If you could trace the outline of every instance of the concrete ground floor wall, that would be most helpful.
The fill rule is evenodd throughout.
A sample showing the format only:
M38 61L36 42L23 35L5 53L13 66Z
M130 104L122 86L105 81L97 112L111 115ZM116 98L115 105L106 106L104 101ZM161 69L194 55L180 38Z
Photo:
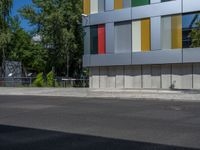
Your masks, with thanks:
M168 89L172 88L173 89L200 89L200 63L190 63L186 64L177 64L155 65L149 65L127 66L120 66L98 67L92 67L88 70L90 70L90 88L134 88L141 89L139 88L150 89Z

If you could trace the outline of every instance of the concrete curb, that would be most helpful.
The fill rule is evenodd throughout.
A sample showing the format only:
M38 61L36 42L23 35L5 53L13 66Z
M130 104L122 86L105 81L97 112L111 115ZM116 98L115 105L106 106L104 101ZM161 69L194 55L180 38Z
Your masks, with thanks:
M200 91L196 90L152 90L128 89L98 89L78 88L0 88L0 95L5 95L36 96L51 96L72 97L78 97L99 98L110 98L127 99L132 100L130 99L135 99L140 100L138 99L147 100L158 100L179 101L196 101L200 102Z

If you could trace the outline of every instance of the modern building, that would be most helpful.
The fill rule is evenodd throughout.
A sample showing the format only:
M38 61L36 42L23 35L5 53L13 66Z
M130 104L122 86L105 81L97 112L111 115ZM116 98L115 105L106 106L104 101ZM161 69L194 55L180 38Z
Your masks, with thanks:
M200 34L198 22L200 21L200 0L83 0L84 8L83 22L84 32L84 47L83 66L89 68L90 72L90 88L149 88L166 89L172 88L181 89L200 89L200 47Z

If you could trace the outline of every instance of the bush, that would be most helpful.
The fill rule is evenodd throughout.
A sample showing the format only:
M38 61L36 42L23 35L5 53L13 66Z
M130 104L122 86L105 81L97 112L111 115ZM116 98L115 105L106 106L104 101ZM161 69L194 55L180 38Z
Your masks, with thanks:
M52 71L48 73L47 76L47 86L50 87L54 87L55 85L55 73L54 75L53 71Z
M39 73L36 78L34 82L33 83L34 86L39 87L44 87L45 86L45 82L43 78L43 73Z

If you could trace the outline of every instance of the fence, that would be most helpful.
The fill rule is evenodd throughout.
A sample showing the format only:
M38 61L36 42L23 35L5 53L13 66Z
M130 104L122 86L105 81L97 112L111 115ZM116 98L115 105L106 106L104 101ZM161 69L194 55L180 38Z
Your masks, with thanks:
M34 87L35 85L33 84L35 79L37 78L35 77L22 77L18 78L14 77L11 77L7 78L0 78L0 87ZM87 79L69 79L60 77L56 77L55 82L55 87L66 87L64 88L71 87L89 87L89 80Z

